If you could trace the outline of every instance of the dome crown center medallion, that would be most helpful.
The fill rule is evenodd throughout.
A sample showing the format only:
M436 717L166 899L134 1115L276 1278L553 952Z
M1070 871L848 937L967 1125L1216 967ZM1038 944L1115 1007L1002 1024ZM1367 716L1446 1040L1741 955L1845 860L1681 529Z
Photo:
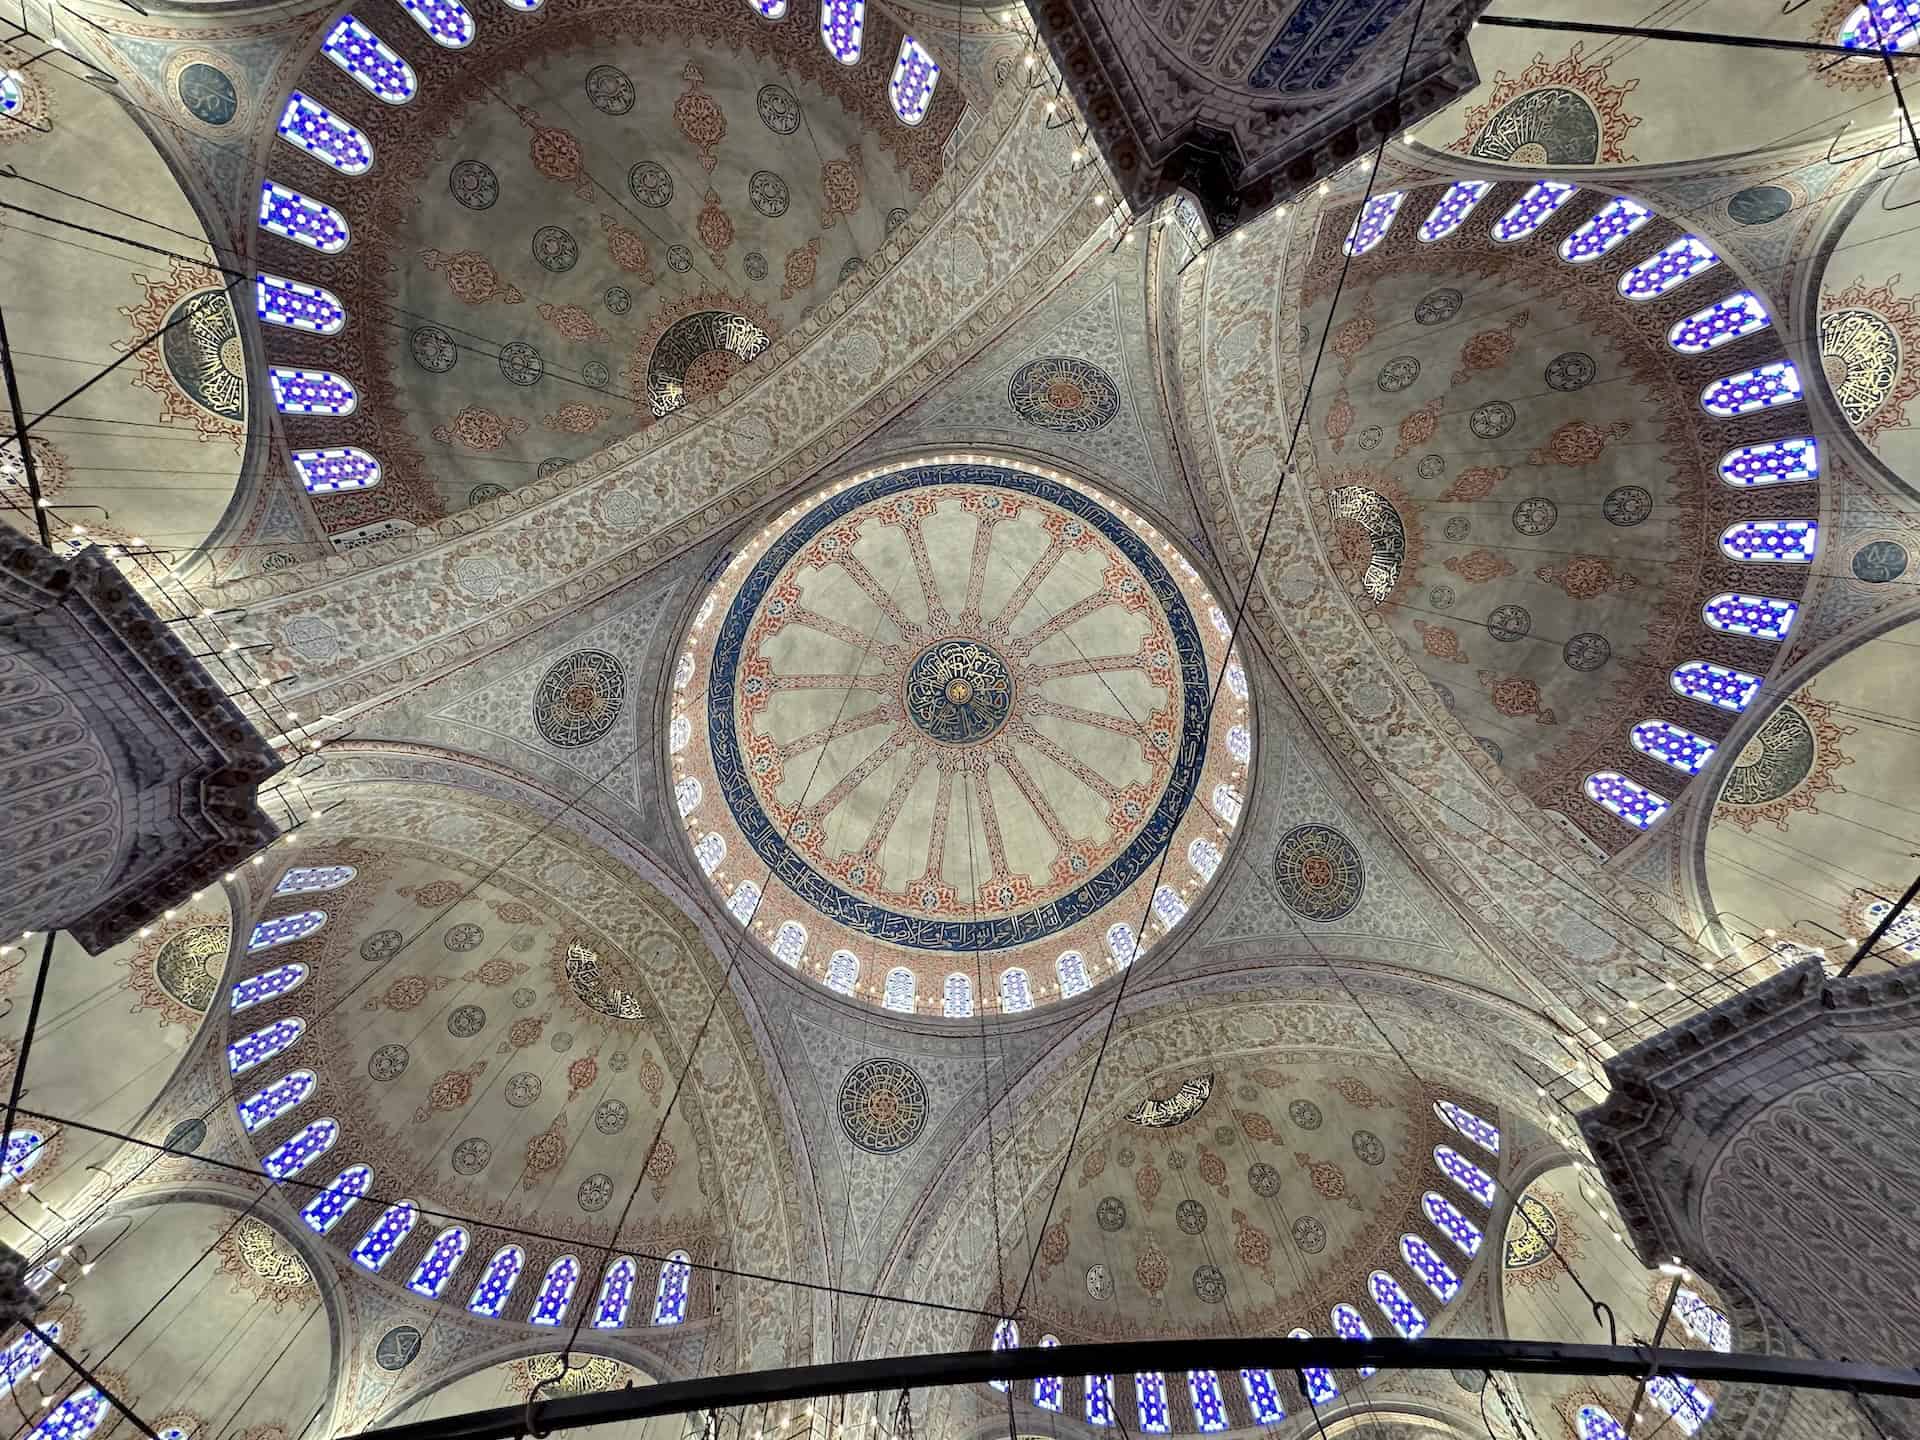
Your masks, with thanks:
M1011 712L1014 686L1009 666L997 652L978 640L948 637L926 648L909 667L904 681L904 703L909 718L923 732L941 743L960 745L977 743L999 732Z

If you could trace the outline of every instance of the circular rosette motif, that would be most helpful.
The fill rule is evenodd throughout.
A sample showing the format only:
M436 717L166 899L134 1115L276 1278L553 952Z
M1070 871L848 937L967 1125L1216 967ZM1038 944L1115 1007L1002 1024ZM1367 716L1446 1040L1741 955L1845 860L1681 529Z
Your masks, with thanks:
M953 639L940 642L922 652L909 669L904 687L907 717L930 737L948 744L970 744L988 737L1004 724L1010 712L1014 687L1005 661L988 646L973 640Z
M1113 378L1103 369L1087 361L1065 357L1049 357L1030 362L1019 369L1009 381L1009 403L1023 422L1040 428L1063 433L1086 433L1101 429L1117 417L1120 400L1119 388Z
M872 1058L857 1064L844 1078L839 1095L839 1112L843 1129L852 1143L873 1154L894 1154L910 1146L920 1135L927 1119L928 1097L924 1082L909 1066L890 1058Z

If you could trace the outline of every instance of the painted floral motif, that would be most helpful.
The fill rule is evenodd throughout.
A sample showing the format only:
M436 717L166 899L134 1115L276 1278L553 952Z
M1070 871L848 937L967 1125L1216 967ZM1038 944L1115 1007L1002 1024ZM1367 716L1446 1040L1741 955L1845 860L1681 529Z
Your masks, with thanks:
M1640 118L1626 114L1625 98L1638 88L1637 77L1617 86L1609 82L1609 72L1613 57L1586 64L1583 44L1575 44L1563 58L1549 64L1544 52L1537 53L1518 75L1512 76L1497 68L1484 102L1463 112L1463 135L1447 147L1460 154L1470 153L1487 122L1525 92L1550 88L1571 89L1585 98L1593 109L1600 128L1598 162L1608 164L1625 164L1638 158L1624 147L1629 131L1641 123ZM1514 155L1515 163L1540 163L1546 159Z
M1609 558L1590 554L1581 554L1570 558L1564 565L1538 567L1535 572L1536 578L1561 590L1573 599L1588 599L1605 593L1622 592L1636 588L1639 584L1638 577L1616 568L1615 562Z
M567 1119L564 1112L556 1116L546 1130L529 1139L525 1148L522 1188L528 1191L536 1188L564 1165L569 1148Z
M541 424L545 429L561 433L589 433L612 417L613 411L607 407L575 402L559 406L554 413L542 417Z
M1459 365L1450 377L1454 385L1466 384L1472 377L1473 372L1499 369L1509 361L1517 345L1517 333L1529 322L1529 310L1521 309L1511 315L1502 327L1480 331L1468 339L1461 348Z
M407 975L396 978L383 993L364 1002L363 1008L367 1010L383 1009L398 1012L414 1009L432 993L452 983L450 977Z
M1236 1227L1236 1253L1242 1262L1254 1268L1260 1268L1266 1265L1272 1254L1272 1241L1265 1231L1250 1223L1245 1213L1235 1208L1229 1216Z
M711 175L717 162L715 149L727 134L727 121L718 103L706 92L703 71L690 61L680 74L688 84L675 102L673 111L676 127L697 152L702 169Z
M487 1060L481 1059L462 1069L449 1069L433 1082L424 1103L414 1111L415 1123L425 1123L435 1114L462 1107L471 1100L475 1082L487 1069Z
M705 192L703 206L696 223L697 230L716 267L724 265L723 252L733 243L735 232L733 223L721 205L720 196L710 188Z
M1461 645L1458 634L1451 628L1429 624L1425 621L1416 619L1413 623L1415 629L1421 636L1426 653L1435 658L1456 663L1469 663L1470 658Z
M1156 1296L1164 1289L1170 1277L1170 1264L1165 1253L1150 1241L1148 1247L1137 1256L1135 1268L1136 1277L1144 1290Z
M606 233L609 258L622 270L637 277L642 285L652 285L654 278L647 246L641 234L619 223L613 216L604 213L599 216L602 229Z
M1497 488L1510 475L1510 466L1475 466L1462 471L1436 499L1443 502L1468 502L1480 500Z
M1353 314L1334 329L1329 340L1329 346L1340 359L1343 380L1349 374L1357 357L1366 350L1374 338L1376 327L1371 289L1362 292Z
M432 433L434 439L444 444L458 444L475 451L490 452L503 446L509 438L525 432L528 428L528 422L521 417L504 418L490 409L469 405L448 423L435 427Z
M1332 449L1336 454L1343 450L1355 413L1346 385L1342 385L1335 395L1324 420L1324 428Z
M1554 709L1541 705L1541 698L1535 683L1520 675L1503 675L1497 671L1483 670L1476 673L1479 683L1488 691L1490 702L1497 711L1512 718L1533 718L1539 725L1554 725L1558 723Z
M1631 431L1631 422L1624 420L1612 422L1604 431L1584 419L1566 421L1552 432L1546 445L1529 452L1528 463L1537 466L1554 464L1575 468L1591 465L1600 458L1610 440L1623 438Z
M529 144L529 156L536 169L547 179L573 185L575 194L585 201L594 198L597 187L585 168L583 151L578 139L566 130L543 125L539 112L525 107L516 107L516 113L533 131Z
M1134 1187L1145 1208L1150 1211L1162 1184L1162 1174L1152 1162L1148 1160L1134 1175Z
M1377 1094L1360 1077L1350 1076L1336 1077L1329 1086L1350 1105L1363 1110L1395 1108L1391 1103Z
M1720 793L1713 817L1715 824L1726 819L1747 833L1764 821L1785 833L1796 813L1818 813L1821 795L1847 793L1833 773L1855 761L1841 749L1841 741L1859 729L1834 720L1834 703L1820 700L1808 686L1771 714L1742 749Z
M814 282L819 252L821 247L819 237L811 237L805 246L789 251L784 264L782 298L788 299L811 288Z
M1314 1189L1324 1198L1331 1200L1344 1200L1350 1208L1357 1210L1362 1208L1359 1198L1350 1191L1341 1168L1336 1162L1315 1159L1305 1152L1295 1151L1294 1158L1297 1166L1307 1170Z
M1464 556L1451 556L1445 562L1445 568L1450 572L1472 583L1480 584L1507 577L1517 572L1514 567L1501 553L1482 547Z
M604 341L609 338L589 313L580 306L569 304L540 303L538 313L565 338L581 342Z
M859 210L863 193L859 167L862 156L860 144L849 146L845 157L827 160L821 165L820 180L823 202L821 225L830 229L841 215L851 216Z
M462 886L451 880L442 879L431 881L417 887L400 887L398 893L411 899L419 906L430 909L443 909L461 899L465 892Z
M473 306L498 300L506 304L519 304L526 298L519 289L504 280L488 260L477 251L465 250L449 255L436 249L420 251L420 260L431 273L445 272L449 290L466 305Z
M1402 458L1412 450L1429 442L1436 432L1439 417L1444 407L1444 397L1436 396L1401 420L1397 429L1398 441L1394 458Z

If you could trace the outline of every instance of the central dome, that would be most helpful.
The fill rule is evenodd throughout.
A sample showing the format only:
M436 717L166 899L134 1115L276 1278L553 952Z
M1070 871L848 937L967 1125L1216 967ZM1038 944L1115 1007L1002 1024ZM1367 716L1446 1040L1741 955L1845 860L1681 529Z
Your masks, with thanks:
M842 991L922 1013L971 1014L975 1003L1011 1010L1081 990L1132 960L1151 901L1152 936L1176 924L1219 864L1244 796L1252 733L1244 671L1226 658L1227 620L1187 561L1135 514L1056 475L1000 464L926 464L869 473L801 503L741 549L699 611L680 661L669 733L679 806L700 864L734 915L785 961ZM1209 692L1225 664L1226 682L1210 715Z

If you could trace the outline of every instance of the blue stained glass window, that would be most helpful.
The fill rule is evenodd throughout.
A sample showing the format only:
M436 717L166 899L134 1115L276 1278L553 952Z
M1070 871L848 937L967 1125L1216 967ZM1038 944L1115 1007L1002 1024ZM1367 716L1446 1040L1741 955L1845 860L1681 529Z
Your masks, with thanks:
M273 890L275 896L336 890L352 880L357 872L353 866L298 867L288 870Z
M1448 1126L1496 1156L1500 1151L1500 1132L1492 1123L1450 1101L1440 1101L1435 1104L1435 1112Z
M471 14L459 0L400 0L409 14L434 42L446 48L463 48L473 41L476 31Z
M1725 419L1756 410L1773 408L1798 402L1804 398L1804 391L1795 366L1791 361L1781 360L1714 381L1702 390L1701 404L1708 413Z
M1405 197L1405 192L1396 191L1371 197L1365 203L1346 236L1344 244L1345 253L1351 256L1361 256L1371 251L1386 237L1395 221Z
M1009 1318L1005 1318L996 1323L991 1339L990 1348L995 1351L1018 1348L1020 1343L1018 1323ZM993 1379L988 1382L992 1388L1004 1392L1009 1388L1009 1382L1004 1379Z
M527 13L537 11L544 4L544 0L503 0L501 1L511 9Z
M1580 265L1601 258L1622 243L1651 219L1652 212L1646 207L1624 197L1614 197L1564 239L1559 248L1561 259Z
M898 118L907 125L917 126L925 117L940 76L940 67L923 45L911 34L903 38L889 86L890 101Z
M280 138L349 177L364 174L373 164L372 144L361 131L296 89L289 97L278 126Z
M376 97L390 104L404 104L413 98L418 89L416 76L408 63L360 21L348 13L336 21L323 42L322 53Z
M1402 1338L1413 1339L1423 1334L1429 1322L1398 1281L1385 1272L1376 1270L1369 1276L1369 1295Z
M1056 962L1056 969L1062 998L1069 998L1090 989L1090 981L1086 971L1084 958L1080 951L1067 951L1059 956Z
M1693 278L1718 264L1720 259L1712 249L1697 237L1688 234L1625 272L1618 283L1619 292L1630 300L1642 300L1654 298Z
M1316 1367L1306 1367L1301 1371L1305 1378L1307 1395L1310 1403L1315 1406L1332 1402L1340 1394L1339 1387L1330 1370ZM1312 1337L1306 1329L1295 1329L1289 1332L1290 1338L1303 1339Z
M337 493L374 487L380 483L383 473L379 459L356 446L294 451L293 458L304 487L309 494L317 495Z
M1002 1011L1015 1012L1031 1009L1033 1004L1027 972L1022 968L1014 967L1001 973L999 984Z
M463 1260L470 1239L464 1229L456 1226L445 1229L435 1239L407 1284L408 1289L426 1298L435 1299L441 1295L448 1281Z
M350 239L350 230L344 217L334 208L268 180L263 182L259 217L260 226L270 232L326 254L338 253L346 248Z
M297 1070L289 1073L239 1104L237 1108L244 1129L249 1133L257 1132L308 1098L316 1086L315 1072L307 1070Z
M277 408L284 414L316 414L343 417L350 415L357 409L358 393L349 381L333 372L304 370L289 367L271 366L269 370L270 384Z
M1033 1401L1037 1407L1056 1413L1061 1412L1063 1405L1063 1376L1038 1377L1034 1382ZM1057 1348L1060 1343L1056 1336L1048 1334L1042 1336L1040 1343L1041 1348Z
M564 1255L554 1262L544 1277L529 1318L531 1324L553 1326L562 1321L577 1287L581 1268L578 1259L571 1255Z
M314 910L278 917L257 923L254 927L248 943L249 953L268 949L303 938L318 930L326 921L326 912Z
M1677 322L1670 330L1668 340L1674 350L1687 354L1705 353L1725 344L1766 327L1771 323L1771 316L1760 298L1751 292L1741 291L1728 296Z
M91 1385L76 1391L52 1410L32 1431L29 1440L87 1440L99 1426L107 1414L109 1406L104 1396Z
M833 952L829 960L825 982L828 987L844 995L853 995L859 971L859 957L849 950L841 949Z
M1728 1354L1732 1348L1731 1326L1725 1314L1711 1305L1696 1293L1683 1287L1679 1291L1674 1303L1674 1312L1692 1336L1716 1351Z
M1139 1429L1146 1433L1165 1434L1169 1432L1168 1408L1164 1376L1157 1371L1135 1374L1137 1408Z
M413 1201L404 1200L388 1207L352 1250L351 1259L371 1271L379 1271L411 1232L419 1218L418 1208Z
M691 1274L690 1256L684 1250L670 1253L659 1274L653 1311L652 1323L656 1325L682 1324L687 1315Z
M943 990L943 1014L949 1018L967 1017L973 1014L970 977L956 972L946 977Z
M1261 1425L1276 1425L1285 1418L1285 1410L1272 1372L1264 1369L1247 1369L1239 1371L1254 1423ZM1305 1333L1296 1331L1296 1336Z
M788 0L748 0L749 4L764 18L770 20L780 20L786 15L788 8Z
M270 999L278 998L298 988L307 977L308 967L298 962L271 969L236 983L232 989L230 1005L233 1012L239 1012Z
M345 326L346 314L343 304L332 292L326 289L262 272L256 278L257 311L263 322L314 334L329 335L337 333Z
M1630 738L1635 749L1687 775L1698 775L1711 759L1717 748L1713 743L1692 732L1658 719L1648 719L1633 727Z
M1476 1255L1483 1237L1479 1228L1461 1212L1452 1201L1430 1190L1423 1196L1423 1209L1429 1221L1449 1238L1468 1258Z
M1770 597L1724 593L1714 597L1702 607L1704 622L1712 629L1776 641L1785 637L1797 614L1797 602Z
M883 993L883 1004L886 1009L912 1014L917 1006L915 993L916 977L912 970L904 966L891 968L886 975Z
M1196 1426L1201 1433L1214 1433L1229 1429L1229 1421L1216 1373L1210 1370L1188 1372L1189 1395Z
M345 1170L325 1189L317 1194L301 1211L302 1220L317 1233L326 1235L357 1203L371 1187L373 1175L371 1168L365 1165L356 1165Z
M1108 951L1116 967L1125 969L1138 954L1138 944L1131 926L1123 922L1109 926L1105 938Z
M1838 42L1849 48L1906 51L1920 48L1920 0L1868 0L1850 14L1840 28Z
M1589 775L1584 783L1584 791L1588 798L1634 828L1645 831L1670 808L1670 801L1615 772L1603 771Z
M503 1311L516 1285L524 1264L524 1253L519 1247L510 1245L501 1248L491 1259L471 1295L467 1307L470 1312L488 1318L498 1318Z
M1551 219L1555 213L1577 193L1577 186L1556 182L1541 181L1532 185L1492 228L1492 238L1497 242L1512 243L1528 238Z
M1627 1440L1627 1433L1610 1414L1602 1409L1590 1405L1581 1407L1576 1416L1576 1427L1581 1440Z
M1719 462L1719 472L1724 483L1737 486L1758 486L1814 480L1819 476L1818 443L1813 436L1804 436L1738 448L1728 452Z
M1815 556L1818 540L1818 522L1809 518L1742 522L1729 526L1720 538L1721 549L1729 558L1749 562L1810 563Z
M1334 1307L1331 1313L1331 1319L1336 1335L1346 1340L1371 1340L1373 1334L1357 1310L1352 1306L1343 1303ZM1363 1378L1373 1375L1376 1367L1362 1365L1357 1372Z
M1085 1376L1086 1423L1094 1426L1107 1427L1113 1424L1112 1375Z
M1677 693L1722 709L1738 712L1746 708L1762 684L1760 677L1702 660L1693 660L1678 666L1670 675L1670 685Z
M861 53L865 0L822 0L820 14L820 30L824 45L838 62L849 66L858 63Z
M0 114L12 114L18 111L23 104L25 93L18 72L9 71L0 71Z
M597 1329L621 1328L625 1325L638 1275L638 1265L631 1257L622 1257L606 1270L596 1306L593 1327Z
M23 1128L10 1132L0 1162L0 1169L5 1170L0 1176L0 1187L22 1178L39 1162L45 1147L45 1136L36 1130Z
M1464 221L1472 210L1492 187L1492 181L1462 181L1453 183L1434 206L1418 231L1418 238L1424 242L1435 242L1453 233Z
M32 1332L26 1330L0 1353L0 1381L10 1393L20 1380L41 1367L51 1352L47 1343ZM61 1338L63 1327L59 1321L43 1322L40 1327L56 1342Z
M1459 1288L1458 1277L1425 1240L1409 1234L1403 1234L1399 1243L1403 1260L1443 1304L1449 1302L1457 1295Z
M311 1123L294 1136L264 1156L261 1163L263 1172L277 1181L283 1181L296 1175L315 1159L329 1150L339 1137L338 1120L328 1117Z
M285 1050L297 1040L305 1028L305 1021L297 1017L285 1017L228 1045L230 1073L238 1075L251 1069Z
M1492 1206L1497 1187L1491 1176L1449 1146L1442 1145L1435 1148L1434 1157L1437 1165L1446 1176L1485 1206Z
M1694 1435L1710 1415L1713 1407L1713 1401L1685 1376L1660 1374L1647 1381L1646 1392L1649 1398L1670 1416L1685 1435Z

